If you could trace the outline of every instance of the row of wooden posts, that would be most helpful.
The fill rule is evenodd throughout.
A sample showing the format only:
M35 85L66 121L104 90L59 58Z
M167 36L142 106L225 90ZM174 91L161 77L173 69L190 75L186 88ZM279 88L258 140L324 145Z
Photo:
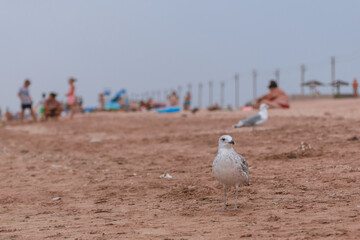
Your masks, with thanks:
M155 101L163 102L167 100L167 96L173 92L176 92L179 97L180 103L182 102L184 96L182 94L182 86L178 86L176 90L163 90L163 99L161 96L161 91L159 90L157 91L145 92L141 94L136 94L134 93L130 95L130 99L137 101L141 100L146 101L151 98ZM234 77L235 85L234 84L235 96L235 103L234 105L237 109L240 105L239 92L240 88L239 81L239 75L237 72ZM252 74L253 90L253 101L257 100L257 71L253 70ZM197 105L199 108L203 107L202 100L204 84L199 82L198 87ZM300 82L301 90L301 94L304 95L304 90L305 76L306 68L304 64L300 66L301 77L300 75L301 84ZM223 80L220 84L220 106L224 107L225 103L225 98L224 100L225 92L225 83ZM209 96L209 106L214 105L213 96L213 90L214 84L213 80L208 82ZM331 57L331 83L335 82L335 57ZM279 84L280 78L280 70L276 69L274 74L275 78L274 80ZM187 91L191 93L193 86L191 83L187 85ZM334 93L334 87L332 87L332 93Z

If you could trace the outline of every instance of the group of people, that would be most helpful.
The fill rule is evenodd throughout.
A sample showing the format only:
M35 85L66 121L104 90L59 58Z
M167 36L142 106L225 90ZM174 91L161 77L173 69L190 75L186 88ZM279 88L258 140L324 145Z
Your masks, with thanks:
M61 114L64 109L63 104L56 99L57 93L51 92L46 99L46 94L44 93L41 100L38 105L39 109L39 113L42 120L46 120L50 118L58 118ZM33 100L30 95L29 89L31 82L28 78L24 82L23 86L19 89L18 96L21 102L21 106L20 119L22 122L24 119L25 111L28 109L34 122L38 121L37 120L37 115L33 107ZM66 95L67 99L66 105L70 112L69 117L71 120L74 116L75 112L76 99L75 90L75 86L74 84L76 80L73 77L68 80L70 87Z
M270 92L257 99L253 104L253 108L259 108L260 104L265 104L272 108L290 108L288 97L284 91L279 88L276 81L271 80L268 87ZM51 92L47 98L45 93L37 106L39 109L40 119L45 120L52 118L58 118L64 110L65 108L61 102L56 99L57 95L55 92ZM126 109L130 111L145 111L167 106L174 107L179 107L179 97L175 91L167 96L168 105L167 103L154 102L151 98L146 101L134 102L136 101L130 101ZM31 81L27 79L24 82L23 86L19 89L18 96L21 102L20 121L24 120L25 111L28 109L33 120L37 121L37 115L33 107L33 101L29 92L29 86L31 85ZM69 112L69 118L72 119L76 111L77 99L75 93L75 84L76 80L73 78L68 79L69 89L66 95L67 99L66 103L66 107ZM191 110L191 105L192 97L190 92L187 92L184 98L183 109L186 111ZM100 109L104 111L105 101L104 94L100 94L99 97ZM208 110L213 111L222 109L219 105L209 106ZM9 120L14 116L7 110L5 113L4 117ZM1 110L0 111L0 115L2 115ZM230 105L230 110L232 110Z
M128 98L125 95L125 94L120 97L115 103L120 106L120 110L133 112L140 111L142 112L165 107L167 106L172 107L180 107L179 97L175 91L174 91L166 97L167 101L167 102L158 101L154 101L152 97L146 100L134 101L136 100L124 100ZM101 111L106 110L107 103L106 102L104 93L100 93L98 98L100 109ZM184 101L183 109L186 110L190 110L191 102L191 93L187 91Z

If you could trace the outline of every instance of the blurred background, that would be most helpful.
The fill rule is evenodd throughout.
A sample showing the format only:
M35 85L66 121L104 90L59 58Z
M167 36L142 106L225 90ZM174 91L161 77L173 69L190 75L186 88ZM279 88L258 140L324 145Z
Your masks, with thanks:
M193 96L193 106L198 105L199 84L204 85L200 103L205 107L211 101L220 103L220 85L224 84L224 104L235 105L235 75L239 73L239 101L241 105L253 99L253 70L257 73L256 90L257 97L266 93L269 79L277 79L281 88L290 94L301 94L301 65L304 65L304 81L315 80L328 84L332 81L331 56L335 59L335 78L350 82L341 91L345 93L352 93L351 81L360 76L360 33L358 29L360 21L360 2L355 0L340 1L330 0L262 0L242 1L238 0L216 1L203 0L193 1L174 1L158 0L154 1L82 0L73 1L31 0L27 1L3 0L0 4L0 27L1 31L0 46L0 108L15 111L20 110L20 102L16 94L27 77L32 81L30 92L35 103L40 99L42 93L57 92L59 100L65 100L65 94L68 87L67 79L74 76L77 80L77 94L83 97L85 107L98 105L98 94L109 88L114 92L126 88L130 97L138 100L144 96L154 96L156 100L165 100L164 94L176 89L181 99L189 88ZM324 86L318 89L321 94L330 94L333 88ZM213 98L209 97L209 82L213 83Z

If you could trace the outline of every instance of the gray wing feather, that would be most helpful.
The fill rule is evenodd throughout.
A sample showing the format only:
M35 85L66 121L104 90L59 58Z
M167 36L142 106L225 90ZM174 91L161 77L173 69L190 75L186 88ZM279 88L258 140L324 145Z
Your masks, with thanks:
M262 118L260 114L258 113L257 113L242 121L244 127L245 126L252 126L256 124L256 122L260 121Z
M245 158L239 154L238 155L235 151L235 156L236 160L238 160L240 162L239 171L242 172L246 173L247 179L247 185L251 184L249 182L249 170L248 165Z

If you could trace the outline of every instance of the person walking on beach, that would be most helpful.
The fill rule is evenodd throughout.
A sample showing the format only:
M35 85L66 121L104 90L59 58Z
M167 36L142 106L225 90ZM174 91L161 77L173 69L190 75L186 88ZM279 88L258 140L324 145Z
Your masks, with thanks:
M30 84L31 84L30 80L26 79L23 86L19 89L18 96L20 98L21 102L21 121L25 120L24 119L24 113L26 109L29 109L32 117L35 122L37 121L36 115L32 108L32 102L33 102L30 96L29 89Z
M352 86L353 86L353 91L354 97L358 97L358 83L356 78L354 78Z
M66 95L67 97L67 104L70 108L70 117L68 118L72 119L75 113L76 98L75 93L75 89L74 82L77 81L73 78L70 78L68 81L70 87Z

